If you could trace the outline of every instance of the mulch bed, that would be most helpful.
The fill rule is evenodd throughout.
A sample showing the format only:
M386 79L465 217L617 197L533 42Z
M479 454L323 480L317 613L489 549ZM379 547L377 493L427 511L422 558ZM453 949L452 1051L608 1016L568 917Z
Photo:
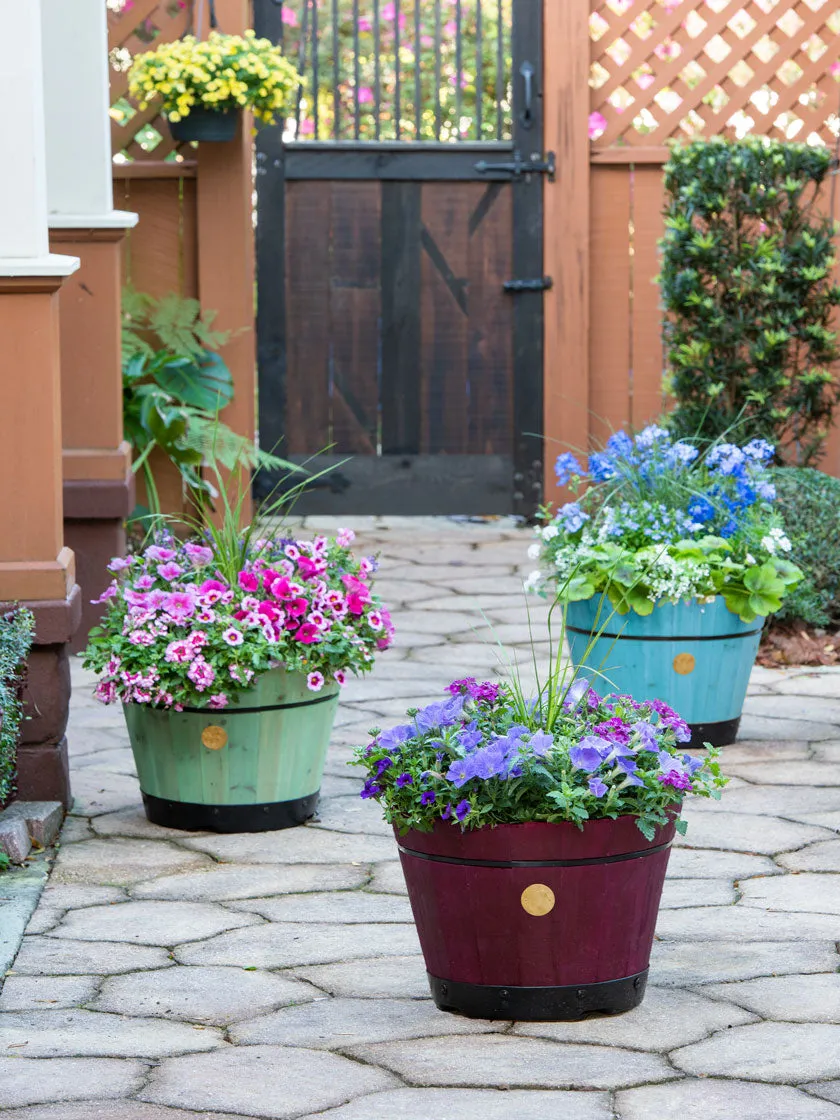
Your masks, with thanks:
M800 622L772 624L763 634L756 663L765 667L774 668L794 666L825 666L840 665L840 630L826 630L810 627Z

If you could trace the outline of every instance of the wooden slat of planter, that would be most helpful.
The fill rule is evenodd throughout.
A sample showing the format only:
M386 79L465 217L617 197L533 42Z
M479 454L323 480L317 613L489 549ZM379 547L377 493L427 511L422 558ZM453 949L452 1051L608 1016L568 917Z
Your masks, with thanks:
M381 237L381 188L377 182L339 182L332 183L332 260L330 298L330 333L333 347L331 401L333 441L337 452L376 454L379 398L378 371L380 303Z
M630 419L630 356L631 334L630 307L631 273L630 242L630 168L599 168L593 168L591 183L591 227L590 250L591 331L589 346L590 383L589 400L589 430L595 444L603 443L612 432L626 426Z
M287 295L286 440L280 454L311 454L325 448L331 441L329 397L330 243L332 196L331 184L327 181L316 183L289 183L286 189L286 271Z

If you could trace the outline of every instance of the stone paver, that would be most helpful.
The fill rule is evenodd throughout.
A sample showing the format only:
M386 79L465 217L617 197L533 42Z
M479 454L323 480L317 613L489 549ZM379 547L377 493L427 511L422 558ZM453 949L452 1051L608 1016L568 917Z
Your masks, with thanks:
M141 1062L128 1060L63 1058L44 1060L21 1057L0 1057L0 1109L13 1108L59 1099L66 1101L86 1099L93 1085L101 1098L122 1097L140 1088L147 1070Z
M193 1057L175 1057L161 1063L140 1095L144 1100L194 1109L224 1109L278 1119L300 1116L304 1109L315 1111L344 1103L354 1097L393 1085L394 1079L384 1072L337 1056L319 1051L268 1046L246 1046Z
M739 743L724 749L723 767L734 777L722 801L691 804L688 833L672 850L645 1002L628 1015L554 1024L474 1021L439 1013L432 1002L391 830L374 805L357 799L358 780L347 763L370 729L400 722L409 704L438 698L452 676L500 674L495 634L528 675L526 602L521 587L530 535L502 518L482 524L422 518L358 518L360 551L380 553L380 588L393 611L400 638L369 676L348 686L339 708L317 817L307 827L275 833L226 836L159 828L143 815L122 713L93 702L90 677L73 662L74 694L68 735L76 799L50 879L0 993L0 1107L14 1120L431 1120L555 1120L840 1120L840 670L754 670ZM543 662L546 603L532 600L531 616ZM13 954L19 930L7 936L7 905L0 928ZM45 863L30 874L34 900L46 869Z
M200 1024L223 1024L264 1014L286 1004L301 1004L322 996L311 986L284 976L258 970L250 971L241 968L196 966L151 971L109 978L102 986L100 995L88 1005L92 1010L119 1013L129 1009L133 1015L173 1019Z

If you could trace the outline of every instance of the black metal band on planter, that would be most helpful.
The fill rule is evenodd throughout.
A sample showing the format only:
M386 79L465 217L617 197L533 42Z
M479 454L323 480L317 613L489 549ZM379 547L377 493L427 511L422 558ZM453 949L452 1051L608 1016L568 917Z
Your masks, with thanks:
M685 642L708 641L719 641L752 637L762 632L762 628L747 632L698 636L688 635L644 635L600 633L595 635L596 639L623 640L653 642ZM591 630L573 627L567 624L565 629L572 633L591 636Z
M257 707L236 707L220 709L189 707L182 707L181 712L209 715L214 717L241 714L254 714L263 712L306 707L327 702L335 698L335 693L308 700L274 705L264 705Z
M189 831L213 831L223 833L258 832L280 830L300 825L313 816L317 806L319 791L303 797L285 801L253 804L204 804L175 801L157 797L141 791L148 820L163 827Z
M425 853L406 848L398 844L399 851L405 855L432 862L469 866L501 868L578 867L609 864L642 858L656 854L670 848L671 840L666 843L639 851L614 855L579 859L559 860L534 860L512 861L479 860Z
M507 987L466 983L441 979L426 973L435 1004L441 1010L459 1013L468 1017L490 1019L518 1019L529 1021L574 1020L592 1012L615 1013L628 1011L639 1005L644 995L648 974L647 969L635 975L610 981L580 985L533 987Z

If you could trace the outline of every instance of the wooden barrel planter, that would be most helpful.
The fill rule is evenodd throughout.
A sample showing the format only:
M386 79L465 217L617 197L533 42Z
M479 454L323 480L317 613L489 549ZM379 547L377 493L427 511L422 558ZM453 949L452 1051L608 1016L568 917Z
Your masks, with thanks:
M177 121L167 119L171 135L178 142L198 141L202 142L227 142L235 139L240 112L233 110L215 110L195 105L186 116Z
M643 999L656 920L674 829L672 822L647 842L631 816L586 822L582 831L570 823L529 823L494 826L466 832L441 821L431 833L412 831L396 838L434 1000L440 1009L478 1018L536 1021L576 1019L590 1012L624 1012L638 1005Z
M147 818L161 826L192 831L245 832L276 830L299 825L313 815L317 802L327 749L338 702L338 686L324 687L317 695L307 688L305 675L277 669L258 677L253 688L239 694L225 709L187 708L180 712L133 704L123 705Z
M733 742L736 738L751 671L759 647L763 618L746 624L728 610L721 596L707 604L696 602L659 603L649 616L611 614L610 603L597 597L567 605L567 636L574 665L598 670L604 677L592 679L596 690L630 694L636 701L660 699L676 710L692 729L691 746L701 746L705 741L719 747ZM584 654L593 629L605 628L586 658Z

